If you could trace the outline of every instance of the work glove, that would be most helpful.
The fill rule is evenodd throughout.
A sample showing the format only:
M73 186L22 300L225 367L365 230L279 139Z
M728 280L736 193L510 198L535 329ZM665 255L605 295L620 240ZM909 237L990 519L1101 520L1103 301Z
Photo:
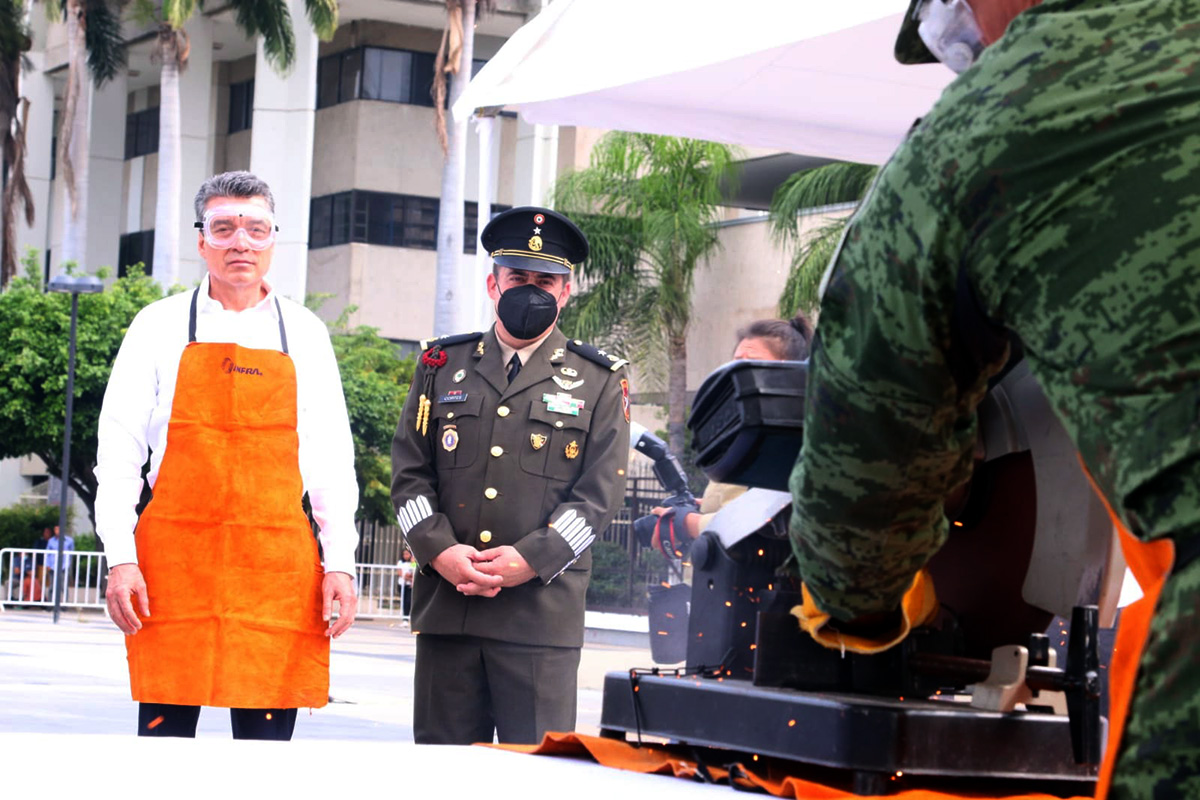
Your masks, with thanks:
M901 642L913 628L926 624L935 617L939 609L932 578L926 569L922 569L915 576L912 584L902 597L900 608L901 614L901 623L898 629L879 638L871 638L853 633L843 632L830 625L831 616L820 609L810 593L806 585L802 585L802 604L793 607L790 613L798 618L800 627L816 641L827 648L866 654L872 654L884 651Z

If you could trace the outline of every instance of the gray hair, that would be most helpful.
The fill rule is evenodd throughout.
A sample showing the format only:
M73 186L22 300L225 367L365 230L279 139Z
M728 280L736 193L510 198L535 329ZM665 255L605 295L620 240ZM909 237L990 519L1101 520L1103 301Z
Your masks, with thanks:
M275 208L274 199L268 184L249 171L230 171L207 178L198 190L194 200L194 208L197 222L202 222L207 202L214 197L225 197L248 198L258 196L264 197L273 215Z

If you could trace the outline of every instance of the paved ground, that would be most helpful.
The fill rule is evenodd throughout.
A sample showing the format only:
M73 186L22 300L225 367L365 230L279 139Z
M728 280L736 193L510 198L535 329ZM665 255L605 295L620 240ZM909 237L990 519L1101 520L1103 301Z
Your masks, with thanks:
M65 612L56 626L47 611L7 611L0 613L0 733L48 733L103 734L133 732L136 721L136 706L130 699L123 638L110 620L98 613ZM331 660L331 694L333 701L327 707L301 713L294 738L411 742L412 682L415 639L400 623L363 621L334 643ZM600 714L602 681L606 671L652 665L648 649L590 643L583 650L579 679L578 731L596 734ZM229 737L228 714L222 710L206 709L201 714L198 736Z

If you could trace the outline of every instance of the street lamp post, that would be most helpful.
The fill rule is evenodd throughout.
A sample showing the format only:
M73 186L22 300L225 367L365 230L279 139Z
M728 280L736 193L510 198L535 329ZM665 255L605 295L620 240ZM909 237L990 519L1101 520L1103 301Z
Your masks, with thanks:
M48 292L71 293L71 323L70 328L63 452L61 470L61 486L59 523L57 537L57 556L54 567L54 592L53 623L57 623L60 617L63 576L64 539L66 534L69 470L72 422L74 378L76 354L76 335L78 304L78 296L82 293L100 293L105 288L99 278L86 275L76 276L61 274L54 277L47 286Z

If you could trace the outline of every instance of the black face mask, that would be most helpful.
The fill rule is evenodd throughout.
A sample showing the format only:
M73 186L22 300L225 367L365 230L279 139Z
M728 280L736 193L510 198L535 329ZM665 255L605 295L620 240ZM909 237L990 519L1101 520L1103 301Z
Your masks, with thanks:
M501 294L497 306L497 314L505 329L514 337L521 340L530 340L535 339L548 330L556 321L559 309L555 297L548 292L532 284L526 284L507 290Z

